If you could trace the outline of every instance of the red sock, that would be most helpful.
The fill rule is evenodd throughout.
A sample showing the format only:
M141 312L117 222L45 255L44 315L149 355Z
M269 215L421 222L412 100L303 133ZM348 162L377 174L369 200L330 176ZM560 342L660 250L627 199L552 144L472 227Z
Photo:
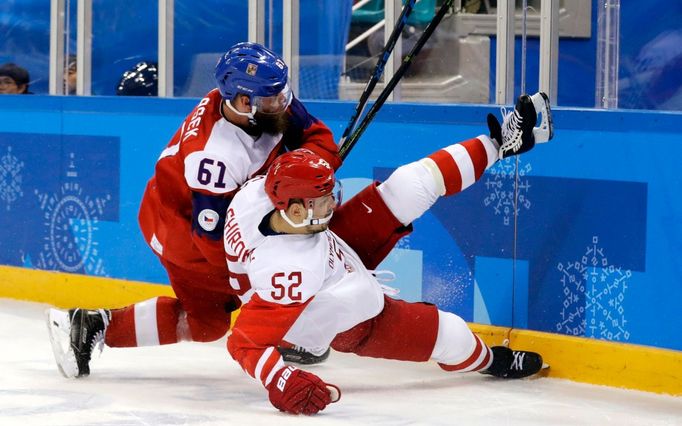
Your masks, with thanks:
M168 297L158 297L119 309L113 310L110 323L106 331L105 342L109 347L125 347L150 346L177 343L178 339L177 333L180 304L177 299Z
M498 154L494 143L486 136L482 136L446 147L428 156L429 159L433 160L441 173L445 187L445 195L452 195L465 189L471 185L479 179L487 168L493 165L498 160Z

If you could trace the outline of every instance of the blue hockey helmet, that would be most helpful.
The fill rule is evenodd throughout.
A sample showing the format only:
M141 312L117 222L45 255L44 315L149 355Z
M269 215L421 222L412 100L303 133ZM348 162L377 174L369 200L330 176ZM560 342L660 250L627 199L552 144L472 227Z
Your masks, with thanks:
M292 95L288 85L288 68L280 56L260 44L249 42L242 42L233 46L219 59L215 69L215 77L218 89L225 100L231 101L239 94L248 95L253 109L252 113L259 111L265 113L279 113L288 107L291 101Z

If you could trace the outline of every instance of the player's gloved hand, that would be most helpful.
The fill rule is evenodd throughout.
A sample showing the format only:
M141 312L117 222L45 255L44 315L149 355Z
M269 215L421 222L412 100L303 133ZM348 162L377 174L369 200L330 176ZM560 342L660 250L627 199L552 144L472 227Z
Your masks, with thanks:
M323 410L328 404L339 401L341 393L337 386L323 382L320 378L315 375L292 366L282 368L276 373L268 387L270 401L275 408L288 413L310 415Z

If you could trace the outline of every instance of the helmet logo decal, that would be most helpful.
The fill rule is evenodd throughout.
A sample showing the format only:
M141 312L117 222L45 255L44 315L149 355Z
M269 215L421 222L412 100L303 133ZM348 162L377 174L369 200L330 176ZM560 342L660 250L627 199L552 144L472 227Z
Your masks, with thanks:
M247 74L251 76L255 76L258 68L258 65L251 63L250 62L247 66L246 71Z
M317 161L317 165L323 166L324 167L328 169L331 169L331 167L327 161L321 158L320 157Z

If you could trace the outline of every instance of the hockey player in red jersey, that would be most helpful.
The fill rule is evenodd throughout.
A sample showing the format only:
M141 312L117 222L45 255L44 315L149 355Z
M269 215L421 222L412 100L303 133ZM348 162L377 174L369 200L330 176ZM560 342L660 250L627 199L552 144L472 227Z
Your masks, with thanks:
M321 351L330 346L336 350L365 356L410 361L435 361L444 371L455 372L477 371L503 378L521 378L537 373L543 365L541 355L532 352L515 351L503 346L489 347L471 331L461 318L427 303L411 303L387 297L371 271L400 237L411 231L411 223L433 205L439 197L456 194L472 184L500 158L524 152L551 137L552 126L546 97L541 94L522 96L513 112L506 117L502 129L495 117L489 117L490 137L484 135L446 147L421 160L399 167L384 183L371 185L337 209L334 170L326 160L307 150L297 150L283 155L274 162L267 174L249 181L235 197L227 212L224 241L232 286L239 288L244 304L228 341L228 350L248 374L264 384L274 408L294 414L314 414L340 398L339 388L306 371L285 365L275 346L283 339L312 351ZM539 110L543 113L543 124L535 128Z
M148 183L142 201L139 216L140 226L145 239L165 268L177 298L159 297L117 310L51 310L49 314L53 341L59 334L71 336L72 349L54 349L60 369L66 377L89 375L89 361L95 340L103 340L109 347L127 347L169 344L184 341L210 342L223 337L230 327L230 313L238 307L239 288L230 287L222 240L225 213L234 195L246 180L265 172L276 157L287 150L304 148L314 152L336 169L342 164L331 131L324 123L309 114L301 102L293 96L288 84L288 67L277 54L256 43L238 43L220 58L215 69L217 88L208 93L189 114L158 158L154 175ZM82 345L74 336L84 334Z

